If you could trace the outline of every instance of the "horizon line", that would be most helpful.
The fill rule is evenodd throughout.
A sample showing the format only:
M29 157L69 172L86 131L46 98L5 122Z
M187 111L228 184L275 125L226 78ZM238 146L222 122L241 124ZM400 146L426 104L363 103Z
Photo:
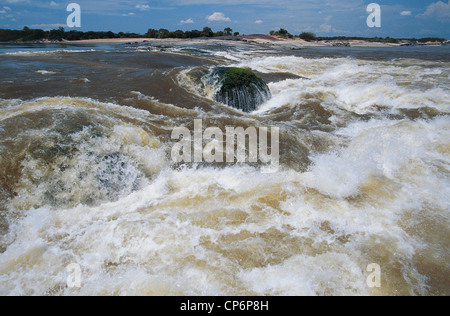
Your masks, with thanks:
M146 36L150 30L158 32L162 31L166 31L170 34L180 31L185 34L191 32L203 32L207 29L211 30L213 36L197 36L197 38L228 37L259 36L270 36L276 38L298 38L303 34L309 34L314 35L315 38L320 39L336 39L340 38L345 39L381 39L404 40L437 39L447 41L447 37L434 36L416 37L394 37L388 36L384 37L380 36L367 37L363 36L343 35L321 36L318 35L313 32L302 32L295 36L285 29L281 28L279 31L271 30L269 34L261 33L242 34L233 30L230 28L233 34L221 34L228 28L224 28L224 31L220 30L215 32L210 27L206 26L201 30L197 29L188 30L184 31L180 29L173 31L163 28L158 29L150 28L145 34L134 32L125 32L121 31L117 32L110 31L97 31L93 30L85 31L73 29L66 30L67 26L65 28L62 24L59 28L43 29L45 28L36 28L25 26L21 29L15 28L10 29L4 28L0 28L0 31L42 31L48 33L54 31L59 31L63 29L65 33L77 32L82 33L112 33L113 36L123 34L136 35L143 38L164 39L175 39L178 37L167 37L163 38ZM284 35L277 33L284 30L288 33ZM99 40L103 38L95 38ZM276 34L272 34L273 31ZM182 39L187 37L183 37Z

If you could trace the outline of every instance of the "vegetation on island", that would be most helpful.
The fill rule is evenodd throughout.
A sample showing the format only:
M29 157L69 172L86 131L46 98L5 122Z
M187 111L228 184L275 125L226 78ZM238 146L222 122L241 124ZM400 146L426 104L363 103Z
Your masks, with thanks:
M75 30L66 31L63 27L51 30L31 29L25 26L22 30L0 29L0 42L25 42L48 41L54 42L63 41L89 40L96 39L144 38L163 39L182 39L205 38L240 36L240 32L235 32L229 26L222 31L218 31L214 32L210 27L205 27L201 30L181 31L183 30L170 31L166 29L150 29L144 34L119 32L115 33L111 31L103 32L90 31L86 32ZM270 35L281 38L300 39L308 41L336 41L363 40L371 42L390 43L410 42L419 43L425 43L430 42L443 43L447 41L445 38L438 38L430 37L418 39L414 38L405 38L397 39L388 37L384 38L378 37L371 38L359 37L345 37L341 36L331 37L319 37L310 32L304 32L297 35L292 34L287 30L282 28L277 31L270 31Z
M233 89L238 87L247 86L253 82L261 80L257 75L250 70L241 68L231 67L219 67L214 70L214 75L219 77L222 88L226 90Z

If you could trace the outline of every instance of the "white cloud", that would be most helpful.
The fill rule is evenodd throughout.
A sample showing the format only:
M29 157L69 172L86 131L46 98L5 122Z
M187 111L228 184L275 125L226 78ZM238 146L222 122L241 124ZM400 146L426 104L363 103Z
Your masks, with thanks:
M231 19L225 16L224 13L218 12L216 12L211 15L206 17L208 21L213 22L213 21L217 21L230 22L231 20Z
M418 17L429 18L435 18L439 20L446 20L450 19L450 0L449 1L448 3L447 3L440 1L433 3L428 6L426 10L423 14L419 14Z
M132 12L126 14L122 14L122 16L126 17L127 16L133 16L136 14Z
M182 20L181 19L180 24L192 24L196 22L191 18L190 18L186 20Z
M257 20L256 19L255 24L261 24L264 22L261 20Z
M152 8L148 5L136 5L136 8L140 10L141 11L148 11Z
M328 33L330 33L332 30L332 26L328 24L324 23L325 24L320 25L319 32Z
M403 11L399 14L402 16L411 16L412 14L412 12L410 11Z
M8 12L6 11L11 11L11 8L5 6L5 7L2 8L4 9L0 9L0 14L5 14Z
M28 3L31 1L27 0L5 0L6 3L12 3L10 4L21 3Z
M42 29L46 31L49 30L56 29L60 27L62 27L66 28L68 26L65 24L36 24L34 25L30 25L30 28L35 29Z
M55 2L53 1L52 1L50 2L50 6L55 7L59 5Z

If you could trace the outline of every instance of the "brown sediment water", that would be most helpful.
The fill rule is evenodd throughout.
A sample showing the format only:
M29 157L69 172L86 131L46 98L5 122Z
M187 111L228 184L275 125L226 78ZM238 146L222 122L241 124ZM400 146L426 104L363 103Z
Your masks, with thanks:
M450 105L449 72L448 48L417 48L414 54L403 48L377 48L353 49L321 48L292 52L236 46L181 43L170 47L159 47L152 44L44 47L0 45L0 295L397 295L450 295L449 240ZM277 127L280 131L280 169L274 173L262 173L260 163L172 163L172 131L179 126L194 130L194 119L202 119L203 127L216 127L223 131L228 127ZM202 76L215 66L246 67L267 81L273 97L251 113L244 113L214 101L214 88ZM76 263L81 269L81 287L68 287L66 266ZM381 286L370 287L368 265L379 265Z

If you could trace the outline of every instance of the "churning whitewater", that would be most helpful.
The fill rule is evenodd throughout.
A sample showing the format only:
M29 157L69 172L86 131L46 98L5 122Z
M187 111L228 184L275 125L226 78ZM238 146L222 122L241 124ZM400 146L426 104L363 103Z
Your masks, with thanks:
M237 45L212 46L205 43L197 46L187 44L159 49L150 45L137 47L116 46L64 47L46 52L40 46L23 51L9 46L0 49L0 295L449 295L450 191L450 67L447 48L419 48L365 49L325 48L291 52L262 47L248 51ZM173 163L171 131L182 126L194 131L194 120L202 119L204 129L215 126L224 131L229 127L278 127L280 132L280 169L274 173L262 173L260 163ZM254 111L246 113L215 100L218 88L204 76L217 67L239 67L253 71L268 84L271 96ZM380 266L380 284L371 287L370 264ZM79 267L79 283L69 282L73 276L69 266ZM447 49L447 53L421 51Z

